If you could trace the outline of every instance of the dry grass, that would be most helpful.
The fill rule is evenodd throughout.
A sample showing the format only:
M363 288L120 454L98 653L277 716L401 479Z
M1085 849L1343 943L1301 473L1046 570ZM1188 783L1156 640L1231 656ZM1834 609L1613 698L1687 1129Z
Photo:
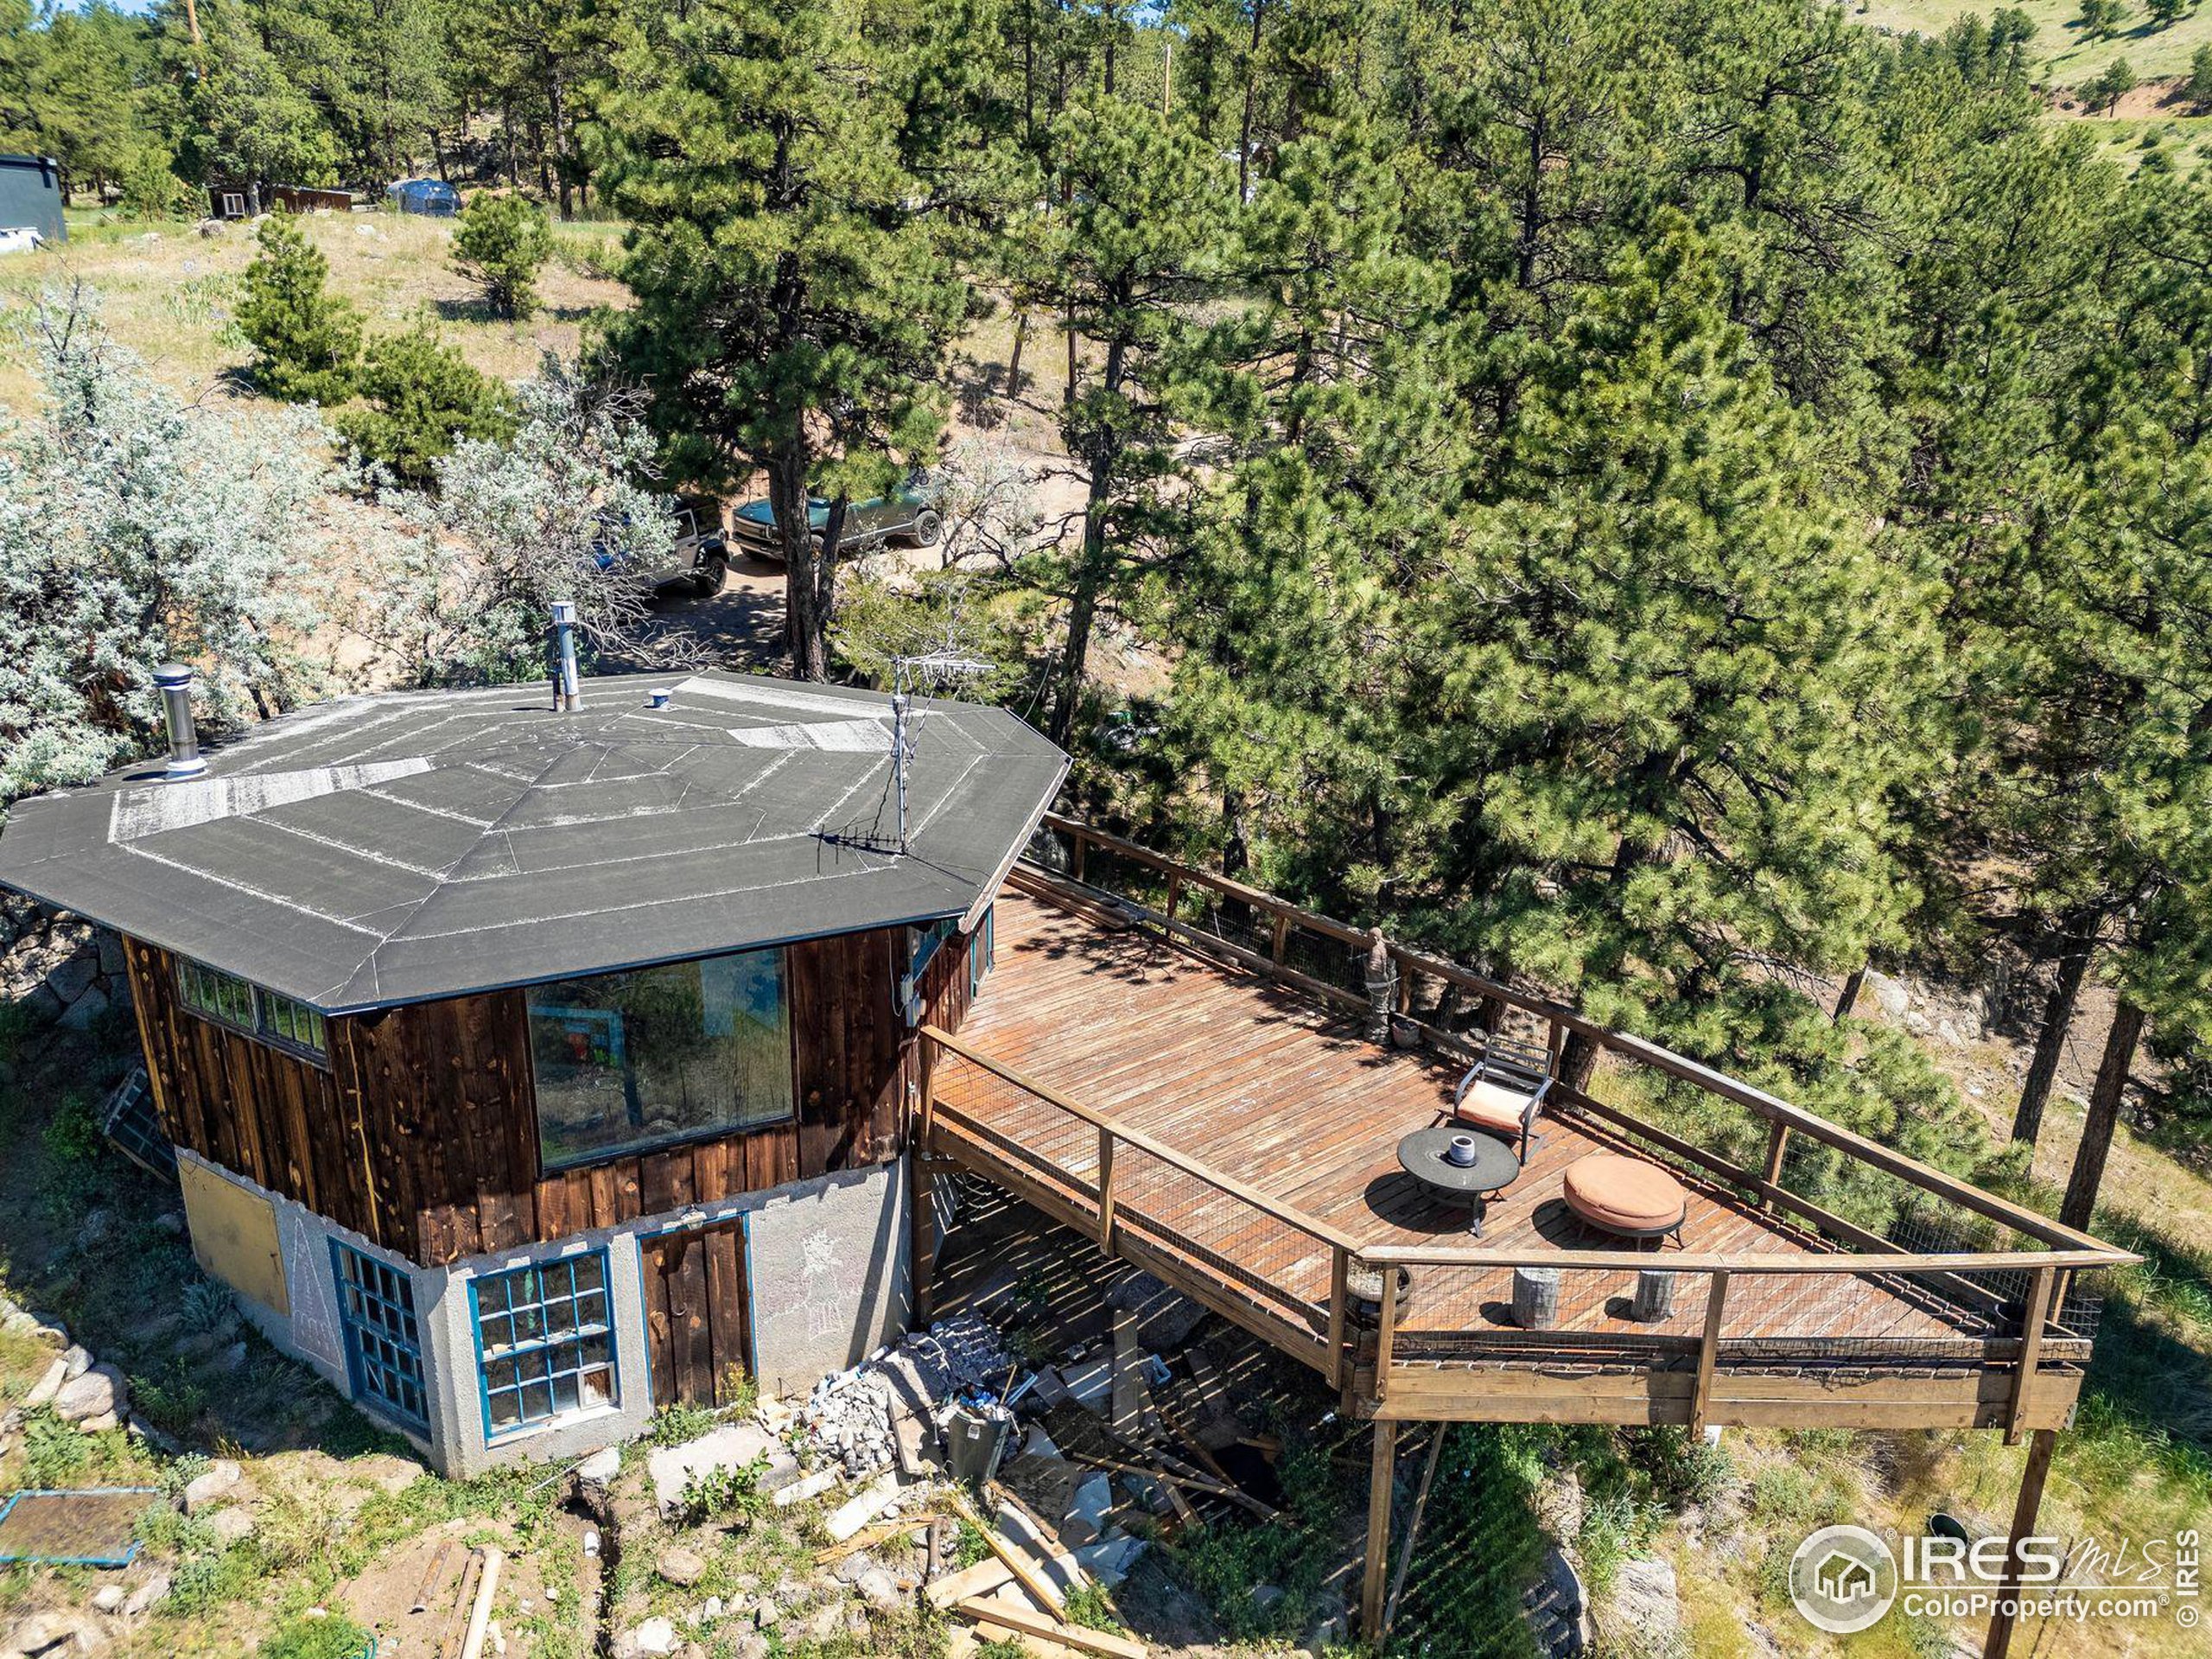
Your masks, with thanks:
M102 294L106 323L118 341L142 353L160 378L188 394L243 391L235 378L250 353L230 319L254 245L250 226L233 223L205 238L188 221L133 225L105 214L72 213L70 243L0 263L0 310L19 314L44 291L80 279ZM361 308L371 332L394 332L426 310L473 365L508 380L524 378L548 349L572 354L594 310L626 304L626 292L618 283L596 274L619 249L620 227L605 223L556 226L556 256L540 276L541 312L526 322L507 323L488 316L471 281L451 268L451 222L377 213L307 218L307 232L331 262L331 289ZM20 348L0 354L0 405L21 410L33 386Z

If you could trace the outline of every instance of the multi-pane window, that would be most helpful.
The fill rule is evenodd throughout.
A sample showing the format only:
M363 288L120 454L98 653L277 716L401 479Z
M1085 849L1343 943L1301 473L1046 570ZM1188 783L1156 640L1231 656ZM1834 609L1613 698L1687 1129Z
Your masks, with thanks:
M972 997L995 963L995 906L987 907L969 938L969 990Z
M616 1397L616 1370L609 1322L606 1254L603 1249L480 1277L472 1282L486 1434L494 1438L574 1413L613 1404Z
M396 1417L419 1427L427 1423L427 1402L420 1334L414 1306L411 1281L406 1274L334 1239L332 1248L349 1373L356 1396L381 1407Z
M183 1006L196 1014L321 1060L327 1052L324 1016L317 1010L296 1000L257 986L238 976L188 959L180 959L177 972L179 995Z
M789 1118L794 1113L791 1053L783 952L769 949L552 983L531 990L528 1007L542 1161L548 1170L593 1161L657 1145L716 1135Z

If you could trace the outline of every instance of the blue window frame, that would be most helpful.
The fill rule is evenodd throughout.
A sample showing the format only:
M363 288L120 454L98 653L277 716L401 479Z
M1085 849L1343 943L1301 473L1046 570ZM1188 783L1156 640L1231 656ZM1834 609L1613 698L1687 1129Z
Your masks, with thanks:
M349 1373L354 1395L411 1425L427 1427L427 1398L421 1344L410 1275L333 1238L331 1244Z
M925 928L908 927L909 963L899 987L906 1020L909 1025L918 1025L924 1017L923 973L941 947L957 929L957 918L943 918Z
M475 1278L470 1285L486 1436L493 1440L575 1414L611 1405L617 1400L617 1367L610 1325L607 1252L603 1249Z
M970 996L974 995L995 963L995 906L986 908L969 939L969 971Z

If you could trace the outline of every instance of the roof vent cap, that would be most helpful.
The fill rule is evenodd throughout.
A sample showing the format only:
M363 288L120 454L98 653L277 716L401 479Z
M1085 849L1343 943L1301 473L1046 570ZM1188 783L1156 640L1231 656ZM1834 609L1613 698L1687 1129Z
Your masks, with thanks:
M172 661L161 664L154 671L155 681L162 696L170 752L164 775L170 779L189 779L204 772L206 762L200 752L191 704L191 690L195 674L190 666Z

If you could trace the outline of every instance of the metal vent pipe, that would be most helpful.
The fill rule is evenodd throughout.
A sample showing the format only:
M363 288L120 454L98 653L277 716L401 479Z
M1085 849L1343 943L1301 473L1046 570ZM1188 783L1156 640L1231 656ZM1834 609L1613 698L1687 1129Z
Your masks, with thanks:
M191 690L195 675L192 667L172 661L159 665L155 671L155 681L162 696L170 751L165 775L173 779L195 776L204 772L206 762L200 751L191 704Z
M556 652L554 683L554 704L556 710L574 710L582 708L575 641L575 605L570 601L553 601L551 611Z

